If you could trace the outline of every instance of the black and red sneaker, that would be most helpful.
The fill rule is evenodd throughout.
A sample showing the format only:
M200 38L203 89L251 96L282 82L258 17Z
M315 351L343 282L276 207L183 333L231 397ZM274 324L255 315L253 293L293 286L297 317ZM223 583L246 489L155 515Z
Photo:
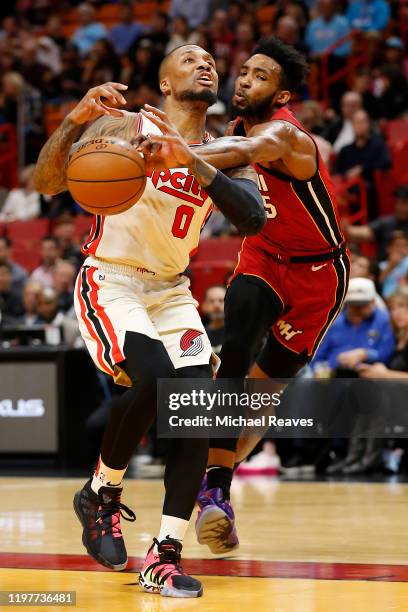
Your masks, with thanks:
M75 494L73 502L74 509L83 527L82 541L89 555L101 564L117 571L125 570L128 559L120 524L120 517L132 522L136 520L135 513L120 501L122 488L105 486L100 488L98 494L92 491L90 479L79 492ZM123 510L128 516L123 515Z

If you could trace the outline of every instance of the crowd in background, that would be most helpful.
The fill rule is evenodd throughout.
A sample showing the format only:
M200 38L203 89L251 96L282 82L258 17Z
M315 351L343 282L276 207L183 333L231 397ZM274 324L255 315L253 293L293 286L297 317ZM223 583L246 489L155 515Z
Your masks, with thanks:
M238 69L260 38L275 35L307 55L311 66L320 69L323 55L330 46L357 28L360 32L367 59L351 79L341 80L331 87L327 106L312 99L310 84L306 84L295 96L295 113L314 137L333 174L348 178L362 177L368 192L368 225L353 225L344 221L344 230L353 251L352 283L345 308L325 338L307 373L319 377L352 372L364 378L408 376L408 184L401 184L395 192L395 213L379 218L379 202L373 173L390 168L394 160L383 134L385 122L408 114L408 54L398 26L399 3L381 0L340 2L333 0L293 0L246 2L239 0L172 0L168 9L152 13L149 24L134 22L132 2L119 2L119 22L110 29L98 21L97 10L104 2L58 2L51 0L22 0L0 7L2 17L0 33L0 123L18 124L22 116L26 160L18 188L0 194L0 224L49 216L53 221L53 233L41 241L41 266L29 274L12 259L12 245L6 235L0 237L0 310L2 327L46 325L64 327L64 339L74 345L80 345L72 302L73 286L82 258L71 217L81 212L68 193L45 199L33 189L33 165L46 138L45 107L76 102L91 87L109 80L127 83L127 110L136 111L146 102L160 107L162 103L158 82L158 68L164 55L181 44L195 43L214 54L220 79L219 102L208 110L208 127L214 136L222 136L230 118L230 104ZM201 308L212 343L217 353L222 343L224 287L216 286L207 291ZM355 50L356 41L347 40L333 50L328 59L331 71L341 69ZM214 213L204 229L203 238L232 235L235 229L218 213ZM64 12L76 6L78 25L71 36L64 35ZM356 472L371 468L373 462L360 465L367 447L358 453L359 468L351 468ZM368 257L359 246L370 243L376 246ZM354 460L341 465L338 472L356 464Z
M118 2L118 22L109 28L98 20L98 8L103 2L56 2L52 0L20 0L8 15L6 2L1 10L6 13L1 22L0 37L0 123L22 123L25 165L34 163L46 136L45 107L74 104L91 87L107 81L119 81L128 85L127 110L136 111L146 102L158 106L162 104L158 80L158 68L165 54L181 44L194 43L202 46L214 55L220 80L219 103L209 110L208 127L215 136L222 135L230 117L230 103L238 70L260 38L274 35L306 54L312 67L321 67L322 55L334 44L352 31L359 31L364 41L349 40L333 49L329 57L330 73L344 67L349 56L364 49L365 61L355 72L353 78L344 78L332 85L325 106L310 98L323 94L318 87L315 92L310 81L295 95L296 114L316 136L323 156L330 164L334 173L348 178L362 176L367 185L369 215L374 219L378 210L373 174L375 170L389 168L393 161L380 129L384 121L402 116L408 107L408 60L404 40L399 37L399 3L382 0L341 2L337 0L289 0L252 2L216 0L173 0L151 15L149 24L134 21L134 2ZM16 205L17 193L0 210L0 221L34 217L40 214L55 216L66 210L78 212L75 204L69 197L43 207L29 185L26 189L29 206ZM64 35L64 15L75 6L77 23L71 36ZM213 231L231 231L222 224ZM24 193L17 197L22 203Z

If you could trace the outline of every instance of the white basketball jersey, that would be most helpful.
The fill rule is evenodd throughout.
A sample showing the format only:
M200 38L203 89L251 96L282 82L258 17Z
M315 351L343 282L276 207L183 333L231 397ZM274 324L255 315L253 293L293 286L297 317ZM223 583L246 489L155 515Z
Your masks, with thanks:
M161 277L167 278L183 272L188 266L190 255L197 249L202 228L211 213L214 204L186 167L162 171L154 171L148 176L144 193L137 203L125 212L111 216L95 216L89 236L83 246L84 253L111 263L134 266ZM138 114L139 133L147 134L161 132L151 121Z

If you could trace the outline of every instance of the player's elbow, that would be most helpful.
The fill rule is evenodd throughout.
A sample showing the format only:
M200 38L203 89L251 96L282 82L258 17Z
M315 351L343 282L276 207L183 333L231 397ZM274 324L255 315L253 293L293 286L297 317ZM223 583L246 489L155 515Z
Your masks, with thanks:
M45 181L43 176L36 170L35 169L33 180L34 178L34 187L36 191L45 195L54 195L53 193L49 193L50 189L49 184L48 186L46 181Z
M240 224L240 228L238 228L242 236L247 236L255 235L262 230L266 222L267 218L264 209L255 212L248 217L244 222Z
M57 182L53 181L48 178L42 176L40 172L35 172L34 177L34 186L36 191L41 194L48 196L53 196L65 190L66 186L59 181Z

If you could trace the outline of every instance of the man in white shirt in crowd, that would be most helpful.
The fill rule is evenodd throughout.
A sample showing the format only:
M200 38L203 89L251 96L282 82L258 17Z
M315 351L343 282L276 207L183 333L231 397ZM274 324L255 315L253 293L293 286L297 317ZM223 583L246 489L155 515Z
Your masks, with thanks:
M33 176L35 165L30 165L22 170L20 178L21 187L13 189L10 191L0 212L0 222L24 221L34 219L40 215L41 209L41 195L35 190Z

